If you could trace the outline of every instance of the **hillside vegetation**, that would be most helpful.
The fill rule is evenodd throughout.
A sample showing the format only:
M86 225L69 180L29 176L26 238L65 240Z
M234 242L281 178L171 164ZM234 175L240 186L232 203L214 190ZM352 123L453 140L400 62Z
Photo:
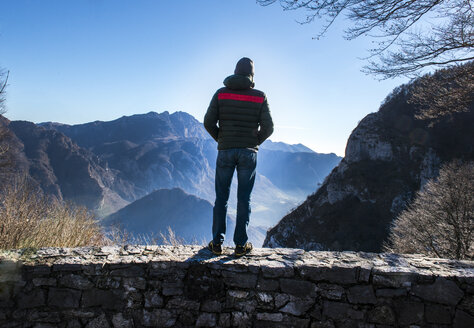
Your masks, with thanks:
M56 200L46 196L25 177L18 177L3 187L0 196L0 249L35 248L48 246L53 247L62 247L95 246L108 244L112 241L104 235L101 227L93 216L85 207L79 207L72 204Z

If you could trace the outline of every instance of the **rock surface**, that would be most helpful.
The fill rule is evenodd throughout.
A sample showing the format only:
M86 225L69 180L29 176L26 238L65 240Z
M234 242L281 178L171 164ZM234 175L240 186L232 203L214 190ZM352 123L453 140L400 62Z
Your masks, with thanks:
M437 120L419 119L414 105L409 102L413 84L407 84L396 89L387 98L376 113L371 113L361 120L348 139L344 158L325 180L323 184L298 207L281 219L279 223L268 232L263 247L292 247L310 250L345 250L379 252L387 238L391 223L413 198L418 190L429 180L437 177L441 165L455 159L474 160L474 149L471 144L474 139L474 103L469 111L445 116Z
M474 323L474 262L428 258L416 255L378 254L373 253L306 251L298 249L256 249L248 256L236 259L228 248L222 256L214 256L209 251L198 246L107 246L103 247L63 248L46 248L35 251L17 250L0 252L0 327L7 327L288 327L374 327L380 325L399 327L421 326L440 327L472 327Z

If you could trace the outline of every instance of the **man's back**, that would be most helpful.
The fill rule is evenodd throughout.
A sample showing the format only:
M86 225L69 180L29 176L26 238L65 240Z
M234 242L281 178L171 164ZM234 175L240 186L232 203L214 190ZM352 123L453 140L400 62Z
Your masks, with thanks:
M225 87L221 88L214 94L204 120L204 125L213 138L218 142L218 149L221 150L235 148L252 148L258 151L258 147L273 131L273 125L266 96L262 91L253 89L254 84L250 76L234 74L228 77L224 80ZM220 126L215 126L218 121Z

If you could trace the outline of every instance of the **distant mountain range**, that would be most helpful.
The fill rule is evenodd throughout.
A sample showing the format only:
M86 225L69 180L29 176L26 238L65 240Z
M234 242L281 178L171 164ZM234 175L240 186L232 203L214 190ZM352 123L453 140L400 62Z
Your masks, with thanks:
M186 243L205 243L212 239L212 213L213 207L210 202L192 195L186 193L181 189L176 188L172 189L162 189L155 191L140 199L130 204L113 214L105 218L103 223L108 226L114 226L122 227L126 231L130 231L137 236L141 236L156 237L160 240L160 233L167 235L168 227L172 228L173 232L182 240ZM266 232L265 229L250 226L248 230L249 240L262 240ZM232 246L233 232L235 228L235 219L229 216L226 223L228 223L226 237L226 242Z
M97 121L85 124L71 125L50 122L38 124L24 121L11 121L8 126L15 136L17 151L19 155L18 168L27 174L46 192L60 199L70 200L94 210L100 217L105 217L160 189L179 188L186 192L213 204L214 198L214 177L217 146L214 140L209 137L202 124L189 114L183 112L169 113L151 113L126 116L107 122ZM315 190L325 177L340 161L340 157L333 154L319 154L302 145L290 145L279 142L265 141L258 155L257 181L252 196L252 212L251 223L259 232L261 240L255 244L263 242L260 225L267 228L275 224L286 213L305 199L306 195ZM236 181L234 181L229 202L229 215L234 217L236 205Z
M326 179L322 185L299 206L288 214L274 227L268 232L264 245L270 247L293 247L311 250L331 250L380 251L389 231L391 223L414 197L416 193L430 179L437 177L441 165L455 159L474 160L474 104L471 103L470 111L450 114L437 119L417 119L415 106L409 102L415 82L399 87L385 100L378 112L367 115L353 131L347 143L345 157ZM442 71L436 74L447 73Z

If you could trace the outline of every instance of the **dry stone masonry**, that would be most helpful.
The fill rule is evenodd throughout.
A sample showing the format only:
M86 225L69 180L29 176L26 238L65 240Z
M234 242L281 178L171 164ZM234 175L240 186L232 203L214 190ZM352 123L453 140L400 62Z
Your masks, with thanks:
M249 256L235 260L229 249L223 256L214 256L208 251L197 246L127 246L123 247L44 248L35 251L27 250L0 252L0 327L62 327L66 328L87 327L302 327L474 327L474 262L427 258L419 255L406 255L342 252L307 252L295 249L257 249Z

